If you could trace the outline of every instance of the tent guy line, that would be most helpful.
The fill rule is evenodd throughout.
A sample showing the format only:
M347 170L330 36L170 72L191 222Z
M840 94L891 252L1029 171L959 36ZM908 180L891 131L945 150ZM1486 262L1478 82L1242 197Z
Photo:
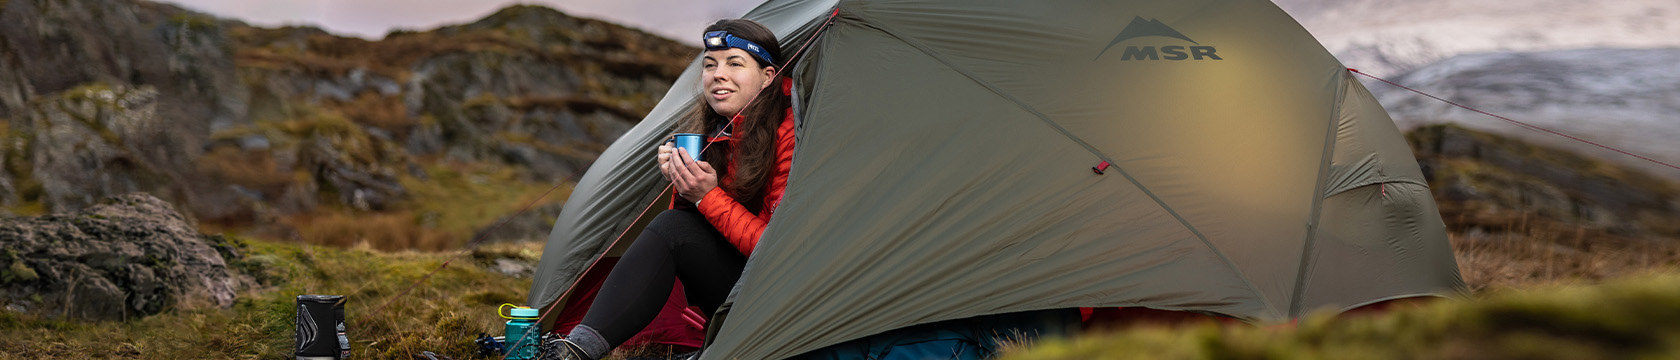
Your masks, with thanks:
M1680 170L1680 166L1678 166L1627 151L1549 129L1519 121L1457 103L1431 94L1362 72L1354 68L1346 68L1349 72L1368 77L1390 85L1404 89L1451 105L1502 120L1527 128L1551 134L1609 150L1674 169Z

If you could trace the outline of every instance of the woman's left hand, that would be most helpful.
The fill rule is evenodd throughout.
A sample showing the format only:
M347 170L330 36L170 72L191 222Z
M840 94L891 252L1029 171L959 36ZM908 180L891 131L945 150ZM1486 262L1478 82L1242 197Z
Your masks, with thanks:
M718 180L715 169L708 163L694 160L685 149L678 148L669 161L665 162L661 169L667 178L671 179L674 187L679 195L692 202L697 202L713 189L717 187Z

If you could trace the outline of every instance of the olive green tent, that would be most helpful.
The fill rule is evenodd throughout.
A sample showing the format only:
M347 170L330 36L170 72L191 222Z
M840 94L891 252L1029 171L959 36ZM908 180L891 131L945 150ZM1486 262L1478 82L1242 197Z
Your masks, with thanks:
M1381 105L1307 31L1271 2L1255 0L1110 1L771 0L745 15L774 29L789 52L815 37L802 60L788 71L795 81L798 142L787 192L717 323L704 355L707 359L777 359L876 333L918 324L983 315L1052 308L1130 306L1219 314L1254 321L1283 321L1319 309L1346 309L1389 299L1450 294L1464 288L1439 214L1409 148ZM691 67L646 119L609 148L580 181L551 232L528 303L539 308L554 303L597 257L614 255L612 240L629 229L618 249L635 237L633 222L666 185L653 166L652 148L672 130L677 115L697 91L697 67Z

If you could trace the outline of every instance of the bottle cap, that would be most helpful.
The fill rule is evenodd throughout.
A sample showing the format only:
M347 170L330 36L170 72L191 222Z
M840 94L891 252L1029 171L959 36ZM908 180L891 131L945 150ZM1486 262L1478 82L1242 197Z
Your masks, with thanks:
M537 319L540 315L538 309L513 305L514 304L504 304L499 308L512 307L512 308L504 318L515 319Z

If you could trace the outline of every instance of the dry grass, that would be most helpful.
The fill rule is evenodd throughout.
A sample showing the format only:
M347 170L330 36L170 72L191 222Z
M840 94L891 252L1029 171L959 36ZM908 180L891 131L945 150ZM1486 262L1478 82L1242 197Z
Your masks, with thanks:
M406 133L407 129L416 124L415 119L408 116L407 109L400 96L384 96L371 92L365 92L358 95L358 97L349 102L333 104L334 108L356 123L363 124L383 129L398 134Z
M503 320L494 313L501 303L521 303L532 279L509 277L487 269L495 259L509 258L534 264L541 251L540 243L497 244L464 253L381 252L365 248L347 249L254 241L249 241L249 255L230 266L272 276L277 282L270 287L243 292L233 309L177 310L125 323L88 323L59 321L0 311L0 359L277 359L291 356L295 296L301 294L347 294L346 321L355 359L404 359L423 351L433 351L460 359L475 358L472 340L480 333L501 333ZM454 261L421 284L416 282L453 257Z
M485 31L447 35L436 32L406 33L379 41L369 41L357 38L335 36L320 32L307 32L292 28L271 29L241 28L232 32L241 45L236 52L235 59L240 67L250 67L300 70L311 75L323 77L342 77L352 69L361 68L377 75L406 82L409 74L408 67L421 59L452 53L495 52L533 56L548 60L559 60L555 56L533 44L518 41L503 32Z
M227 183L267 192L276 192L292 184L297 176L278 167L270 152L266 151L248 151L229 146L220 146L199 157L196 162L197 170Z
M322 207L313 212L282 217L281 222L297 230L297 240L304 243L342 247L364 247L386 251L414 250L425 251L445 251L462 248L480 230L494 225L499 219L525 209L564 201L571 191L571 183L543 184L525 180L526 175L514 169L481 164L446 163L425 167L426 179L404 175L399 180L411 196L399 206L400 210L381 212L365 212L336 207Z
M400 211L384 213L355 212L341 208L285 217L282 222L297 230L298 239L305 243L349 248L354 247L367 247L384 251L416 250L423 251L443 251L455 248L461 243L461 235L422 225L421 218L411 211Z
M1619 237L1581 228L1574 231L1534 231L1527 233L1484 234L1480 233L1450 235L1462 274L1472 291L1518 288L1565 283L1590 283L1626 276L1680 270L1680 242L1668 239Z
M1556 220L1552 217L1521 211L1476 209L1459 204L1442 203L1442 214L1453 233L1449 235L1464 279L1473 291L1509 288L1518 288L1565 283L1590 283L1619 277L1680 270L1680 240L1649 234L1636 237L1623 235L1608 229Z

